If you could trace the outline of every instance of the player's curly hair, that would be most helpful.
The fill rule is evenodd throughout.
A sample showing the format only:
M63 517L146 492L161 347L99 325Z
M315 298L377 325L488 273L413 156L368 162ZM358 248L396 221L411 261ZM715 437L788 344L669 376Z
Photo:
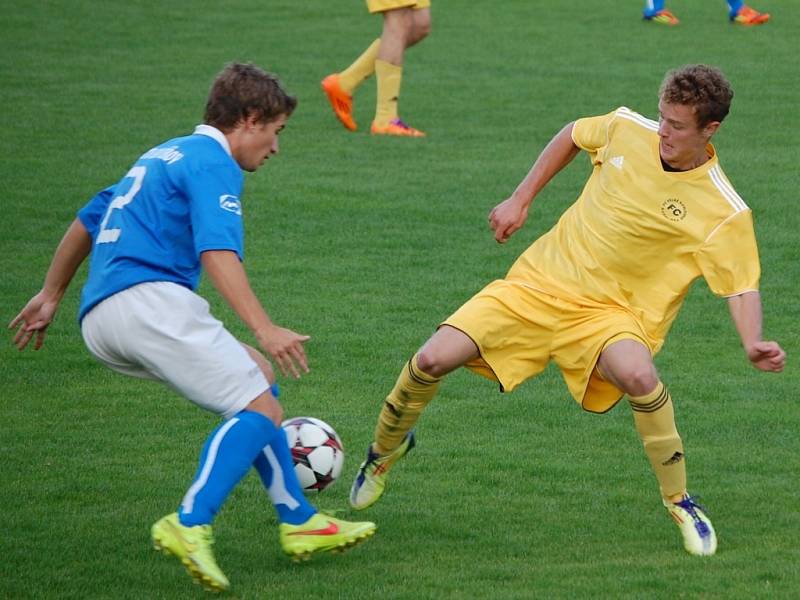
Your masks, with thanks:
M685 66L667 73L661 85L658 96L667 103L687 105L694 107L698 126L702 127L713 121L721 122L728 114L733 97L733 90L730 83L721 71L716 67L700 64Z
M243 120L255 114L259 122L269 122L282 115L290 116L297 104L297 99L286 92L278 81L277 77L252 64L238 63L230 63L217 75L210 90L205 110L204 122L225 132L230 130Z

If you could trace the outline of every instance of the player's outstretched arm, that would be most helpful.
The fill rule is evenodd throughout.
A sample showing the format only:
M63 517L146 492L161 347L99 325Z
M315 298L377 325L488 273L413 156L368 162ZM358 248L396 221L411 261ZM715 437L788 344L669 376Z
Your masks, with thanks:
M217 250L202 252L201 259L203 266L215 287L244 323L251 329L260 346L276 361L283 375L290 375L300 378L300 371L309 372L307 360L303 345L310 337L276 325L272 322L258 299L252 290L244 268L236 254L232 251Z
M757 368L763 371L774 372L781 372L785 365L786 353L776 341L762 341L762 307L759 292L752 291L728 298L730 312L749 360Z
M68 229L58 246L48 269L42 289L31 299L17 316L9 324L9 329L17 329L13 341L19 350L23 350L35 335L34 350L40 349L44 342L47 328L52 321L62 298L81 263L88 255L91 249L91 237L81 222L76 218Z
M572 140L573 121L564 127L548 144L541 153L528 173L510 197L493 208L488 217L490 228L495 232L495 240L500 243L504 243L517 231L523 226L527 218L529 207L535 197L558 172L573 160L580 150Z

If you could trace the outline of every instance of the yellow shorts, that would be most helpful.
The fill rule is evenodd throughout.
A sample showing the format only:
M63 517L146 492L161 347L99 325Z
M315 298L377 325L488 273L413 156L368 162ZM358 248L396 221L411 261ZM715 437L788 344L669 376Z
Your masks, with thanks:
M596 370L596 364L603 349L620 338L637 340L653 351L635 318L629 312L611 307L598 308L577 305L515 282L497 280L488 285L469 300L443 323L460 330L470 337L479 348L480 357L466 364L469 369L499 383L503 391L511 391L526 380L542 372L551 360L556 362L572 396L587 411L601 413L609 410L623 397L623 392L602 377Z
M377 13L402 8L406 8L421 9L430 7L430 0L365 0L370 13Z

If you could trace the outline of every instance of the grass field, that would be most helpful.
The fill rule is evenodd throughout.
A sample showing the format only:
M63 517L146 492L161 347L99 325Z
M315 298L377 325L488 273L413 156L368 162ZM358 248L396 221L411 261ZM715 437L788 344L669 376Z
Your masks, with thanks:
M386 499L364 514L380 526L373 541L340 557L323 556L298 567L280 555L275 517L254 474L238 487L216 520L217 557L233 583L230 598L797 598L800 587L798 344L800 337L796 133L798 129L796 44L800 15L795 0L761 0L755 7L772 12L773 22L750 30L728 24L723 1L670 1L683 24L670 30L640 21L640 2L433 0L433 34L407 55L401 109L408 122L430 134L425 140L379 139L367 134L376 92L370 80L355 99L360 131L352 135L337 125L319 89L320 78L347 65L380 31L360 1L117 2L21 2L4 8L0 24L0 206L0 318L8 323L40 285L52 251L75 212L96 191L117 180L142 151L199 123L210 79L231 59L253 61L279 74L301 103L281 138L281 155L246 181L247 266L255 288L276 322L313 336L307 347L313 372L298 381L282 380L287 416L311 414L335 425L348 452L342 481L319 497L317 505L349 517L346 492L372 433L379 406L404 361L446 316L488 281L501 276L532 239L548 229L576 196L589 170L581 156L540 195L526 227L504 246L495 245L485 224L488 211L512 191L542 147L563 124L579 116L604 113L622 104L656 118L656 91L665 70L693 61L721 65L737 90L732 113L715 140L726 173L755 214L762 262L766 338L780 340L790 357L782 375L762 375L747 364L724 304L698 282L656 363L675 400L690 467L690 489L703 495L719 533L719 553L708 560L687 556L664 510L625 402L602 418L579 411L555 369L503 397L494 385L464 371L451 375L419 423L419 448L395 473ZM197 451L216 419L155 384L119 377L91 360L74 321L83 270L69 292L42 351L19 353L8 342L0 347L0 598L190 598L202 595L176 564L149 548L150 523L176 507L195 469ZM206 283L202 284L216 311L243 340L252 340Z

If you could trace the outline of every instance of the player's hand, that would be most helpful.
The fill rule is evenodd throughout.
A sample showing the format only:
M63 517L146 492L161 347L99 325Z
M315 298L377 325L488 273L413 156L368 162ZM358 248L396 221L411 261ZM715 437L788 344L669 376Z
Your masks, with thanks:
M753 344L747 351L748 358L755 367L763 371L772 372L779 372L783 371L785 365L786 353L776 342L770 341L761 341Z
M291 374L294 378L299 378L302 372L309 373L307 359L303 345L310 337L279 326L273 326L262 332L257 332L256 336L261 346L277 363L283 375L287 376Z
M17 329L13 339L14 343L21 352L35 335L34 351L40 349L44 343L47 328L54 318L59 302L44 292L40 292L31 299L17 316L8 325L8 329Z
M516 199L512 196L494 207L489 214L488 219L490 228L495 232L495 240L499 243L504 243L517 231L524 225L528 215L528 206Z

